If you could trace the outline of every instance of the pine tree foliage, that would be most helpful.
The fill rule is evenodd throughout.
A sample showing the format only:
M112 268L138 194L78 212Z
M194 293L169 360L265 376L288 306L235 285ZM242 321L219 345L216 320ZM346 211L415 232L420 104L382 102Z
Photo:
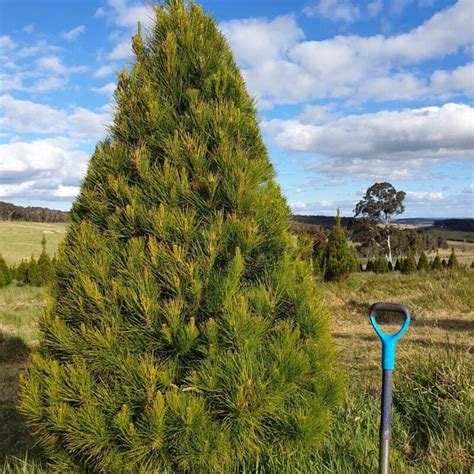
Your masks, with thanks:
M407 274L413 273L416 272L417 268L417 264L412 250L409 248L407 252L407 254L403 262L401 269L402 273Z
M379 256L375 261L373 265L373 271L378 274L387 273L389 272L389 268L388 263L385 257Z
M425 272L430 270L430 265L427 257L424 251L422 251L419 258L417 266L417 270L420 271L425 271Z
M195 5L171 0L156 9L156 21L147 40L136 34L132 41L136 58L130 72L121 71L116 92L117 110L109 137L97 145L79 196L72 209L66 237L58 255L58 272L53 301L41 322L41 344L21 381L21 410L53 465L62 472L233 472L240 462L270 462L275 456L295 464L314 450L329 424L331 410L342 393L326 318L308 263L304 262L289 231L289 210L276 181L259 131L255 109L231 53L216 24Z
M10 269L7 264L2 255L0 255L0 287L8 285L12 282L13 278Z
M458 269L459 267L459 263L457 259L457 257L455 253L454 247L452 247L451 253L447 264L447 268L452 269Z
M321 268L323 269L323 276L325 281L336 281L344 279L353 271L357 268L357 263L352 253L343 228L338 209L335 224L330 233L326 247L322 256Z
M16 267L14 275L15 280L20 283L28 283L28 274L29 264L27 260L22 260L18 266Z
M440 258L438 254L436 254L436 255L432 262L431 263L431 269L436 271L437 270L442 270L443 268L443 266Z
M41 242L42 248L42 252L37 261L33 259L30 262L27 274L27 282L33 286L41 287L49 284L54 281L55 274L55 270L54 265L50 257L46 252L46 239L44 235Z

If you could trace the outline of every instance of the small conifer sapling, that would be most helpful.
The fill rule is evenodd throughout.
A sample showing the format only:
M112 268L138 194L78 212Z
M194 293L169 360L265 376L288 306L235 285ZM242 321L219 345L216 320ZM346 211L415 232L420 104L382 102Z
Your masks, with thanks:
M455 253L454 247L452 247L451 253L447 264L447 268L452 269L450 270L455 270L459 268L459 263L457 257Z
M344 230L341 223L340 215L338 209L335 224L330 233L326 247L322 256L322 261L321 265L323 270L323 276L325 281L337 281L346 278L350 273L356 269L357 263L346 238Z
M419 258L417 266L417 270L425 272L430 270L430 265L427 257L424 251L422 251Z

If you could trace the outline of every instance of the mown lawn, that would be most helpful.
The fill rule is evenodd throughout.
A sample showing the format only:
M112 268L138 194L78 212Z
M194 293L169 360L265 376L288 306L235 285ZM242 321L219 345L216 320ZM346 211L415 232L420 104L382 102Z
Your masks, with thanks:
M323 304L332 314L332 330L348 386L346 401L336 413L331 429L311 464L298 470L282 466L277 459L264 466L242 466L242 472L293 472L360 473L377 472L380 377L380 344L368 321L367 309L375 301L392 301L407 304L412 311L413 323L398 345L394 398L392 455L391 464L393 473L469 473L474 467L472 441L474 437L473 363L472 344L474 333L474 311L473 270L462 271L407 275L396 273L377 275L370 273L358 273L341 283L321 284ZM5 472L44 472L41 457L15 409L18 375L27 360L30 349L37 341L36 321L43 310L44 302L41 289L11 286L0 290L0 330L3 334L0 344L0 465L13 457L28 460L5 465ZM398 326L386 324L384 330L395 331Z

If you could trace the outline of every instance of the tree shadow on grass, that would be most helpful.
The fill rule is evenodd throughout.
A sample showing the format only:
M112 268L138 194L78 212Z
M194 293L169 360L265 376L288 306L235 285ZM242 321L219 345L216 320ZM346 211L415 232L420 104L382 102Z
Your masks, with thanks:
M458 319L431 319L427 320L423 319L412 320L412 326L422 327L437 328L448 330L461 331L474 331L474 321L470 320Z
M411 326L416 327L438 328L450 331L474 331L474 320L450 318L435 319L411 318ZM348 310L354 312L362 318L368 318L368 315L370 304L365 302L361 302L351 299L345 305ZM387 312L377 315L377 322L382 325L387 323L402 324L404 319L404 316L398 313Z
M351 298L345 305L347 310L357 314L358 317L362 319L368 318L371 305L373 303L357 301ZM400 313L396 312L383 312L376 315L377 322L380 324L403 324L404 319L404 315Z
M28 361L30 350L23 340L18 337L5 334L0 332L0 470L9 456L23 458L27 455L29 459L40 459L40 454L39 449L34 447L34 443L22 418L17 409L19 375L24 366Z
M9 336L1 332L0 333L0 364L11 364L25 362L28 358L30 350L24 341L20 337L16 336Z

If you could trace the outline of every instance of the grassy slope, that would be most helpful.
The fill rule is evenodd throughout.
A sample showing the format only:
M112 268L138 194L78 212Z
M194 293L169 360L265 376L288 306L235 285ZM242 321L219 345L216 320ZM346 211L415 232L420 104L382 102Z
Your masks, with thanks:
M64 235L65 231L65 224L61 223L43 223L12 221L0 221L0 252L9 265L18 263L23 259L28 258L32 255L37 258L40 254L42 249L41 242L44 233L47 242L46 249L48 254L53 255Z
M439 249L438 253L441 259L445 259L448 260L451 252L451 248L454 248L458 259L460 263L470 265L474 260L474 243L470 242L463 242L451 240L447 240L448 248L446 249ZM431 259L435 257L436 253L433 252L427 256Z

